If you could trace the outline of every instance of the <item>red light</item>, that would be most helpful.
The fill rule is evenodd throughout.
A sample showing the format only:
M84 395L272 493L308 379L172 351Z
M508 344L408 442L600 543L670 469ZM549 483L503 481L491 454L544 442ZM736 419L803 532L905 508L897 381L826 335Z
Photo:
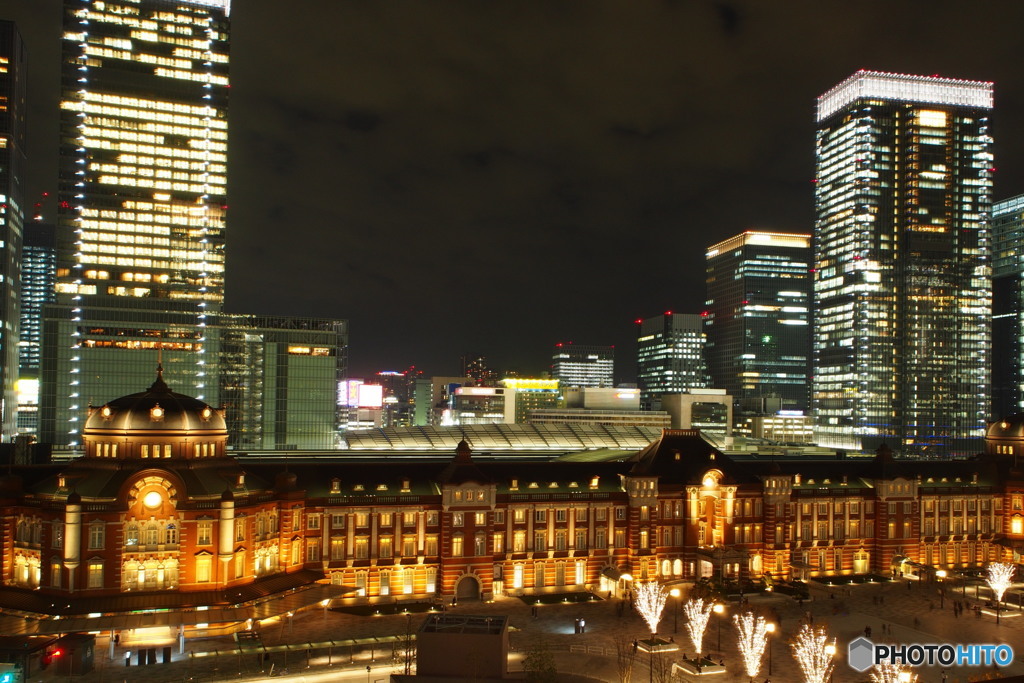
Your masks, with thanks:
M52 651L51 656L52 658L56 658L62 656L63 652L59 648Z
M670 310L665 312L665 315L672 315L672 311Z
M556 346L558 348L560 348L564 345L561 343L557 343Z
M633 322L636 324L640 324L642 323L642 319L637 319Z

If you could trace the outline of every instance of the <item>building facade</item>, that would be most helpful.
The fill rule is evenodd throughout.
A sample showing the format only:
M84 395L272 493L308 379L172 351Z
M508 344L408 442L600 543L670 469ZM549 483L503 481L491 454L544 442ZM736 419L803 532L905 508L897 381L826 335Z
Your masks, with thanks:
M816 218L814 237L814 355L813 404L817 420L817 439L826 446L873 449L884 442L902 451L942 455L971 453L978 448L989 412L991 305L989 218L992 184L991 83L860 71L817 99Z
M809 406L810 357L811 235L748 231L709 247L707 254L707 301L703 318L707 341L706 353L712 386L723 389L736 399L778 397L784 410L807 410Z
M1024 364L1022 360L1022 344L1024 309L1024 194L993 203L991 224L992 236L992 271L993 277L992 300L992 415L1013 415L1024 408Z
M679 393L689 389L708 387L710 383L705 355L706 337L700 315L667 312L660 316L635 321L638 326L637 355L637 378L641 393L641 407L652 411L660 409L660 396L669 393Z
M21 321L19 347L18 414L18 432L25 434L38 434L39 424L39 387L42 341L43 308L54 301L54 294L56 266L56 247L54 225L32 221L25 224L21 271Z
M563 389L574 387L614 387L614 346L579 345L569 342L560 342L555 345L552 357L552 377L558 380Z
M972 569L996 560L1020 563L1024 544L1024 475L1015 459L1024 452L1024 418L992 425L986 454L973 460L930 461L926 474L917 460L896 460L885 447L871 458L767 459L725 455L692 430L671 430L624 462L480 460L464 441L445 460L331 461L298 458L276 461L238 459L227 454L224 415L205 402L171 392L159 374L150 389L94 407L82 431L86 454L74 462L14 468L0 482L4 507L0 625L12 629L9 609L36 615L31 628L40 633L121 628L129 611L159 603L165 611L151 618L202 633L337 598L358 602L485 598L505 594L623 589L632 581L801 579L816 576ZM196 605L207 606L202 627L183 621ZM53 611L55 597L66 607Z
M216 402L209 371L215 355L206 343L207 317L218 312L223 301L226 212L229 0L139 1L64 0L57 232L57 300L46 316L61 328L44 340L44 366L49 366L43 382L41 440L77 447L88 401L116 394L115 386L140 386L138 368L151 368L154 360L150 354L139 365L137 349L165 346L169 359L194 395Z
M16 382L18 378L20 311L21 253L25 212L22 175L25 171L26 70L26 50L17 26L11 21L0 21L0 432L7 441L15 433L18 408Z

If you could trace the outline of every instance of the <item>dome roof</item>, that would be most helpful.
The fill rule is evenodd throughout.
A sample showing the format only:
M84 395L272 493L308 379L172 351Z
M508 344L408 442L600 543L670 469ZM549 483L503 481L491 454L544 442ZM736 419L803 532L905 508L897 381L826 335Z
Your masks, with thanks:
M226 432L226 424L222 413L200 400L189 396L172 392L162 378L162 368L158 366L157 379L146 391L122 397L109 402L99 408L91 407L84 428L84 433L144 431Z
M986 439L1020 439L1024 438L1024 413L1018 413L993 422L989 425L986 434Z

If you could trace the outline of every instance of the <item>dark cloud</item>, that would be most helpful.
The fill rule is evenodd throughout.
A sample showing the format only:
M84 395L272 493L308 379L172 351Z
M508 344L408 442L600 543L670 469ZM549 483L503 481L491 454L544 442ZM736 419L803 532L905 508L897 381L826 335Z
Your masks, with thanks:
M401 1L391 2L245 0L234 3L233 26L228 303L234 310L350 318L352 331L351 365L359 373L414 363L438 374L455 372L460 352L472 348L488 354L500 365L535 371L547 367L550 344L560 340L617 344L624 376L632 371L632 320L668 309L699 312L704 300L703 253L709 244L751 227L810 232L813 224L813 111L816 96L861 67L996 81L997 198L1024 191L1024 140L1015 123L1024 115L1024 72L1017 67L1024 3L935 0L928 3L723 0L544 2ZM0 6L51 7L57 0L0 0Z

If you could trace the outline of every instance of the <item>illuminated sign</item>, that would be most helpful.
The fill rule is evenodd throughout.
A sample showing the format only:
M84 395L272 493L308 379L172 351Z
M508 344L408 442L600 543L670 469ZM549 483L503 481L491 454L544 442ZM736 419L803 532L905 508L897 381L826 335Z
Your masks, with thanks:
M381 408L383 404L383 387L380 385L360 384L358 390L358 407L363 408Z
M559 380L554 379L516 378L508 378L501 381L505 387L511 389L518 391L557 391L559 387Z
M455 395L476 396L491 396L499 394L499 389L488 387L459 387L455 389Z

